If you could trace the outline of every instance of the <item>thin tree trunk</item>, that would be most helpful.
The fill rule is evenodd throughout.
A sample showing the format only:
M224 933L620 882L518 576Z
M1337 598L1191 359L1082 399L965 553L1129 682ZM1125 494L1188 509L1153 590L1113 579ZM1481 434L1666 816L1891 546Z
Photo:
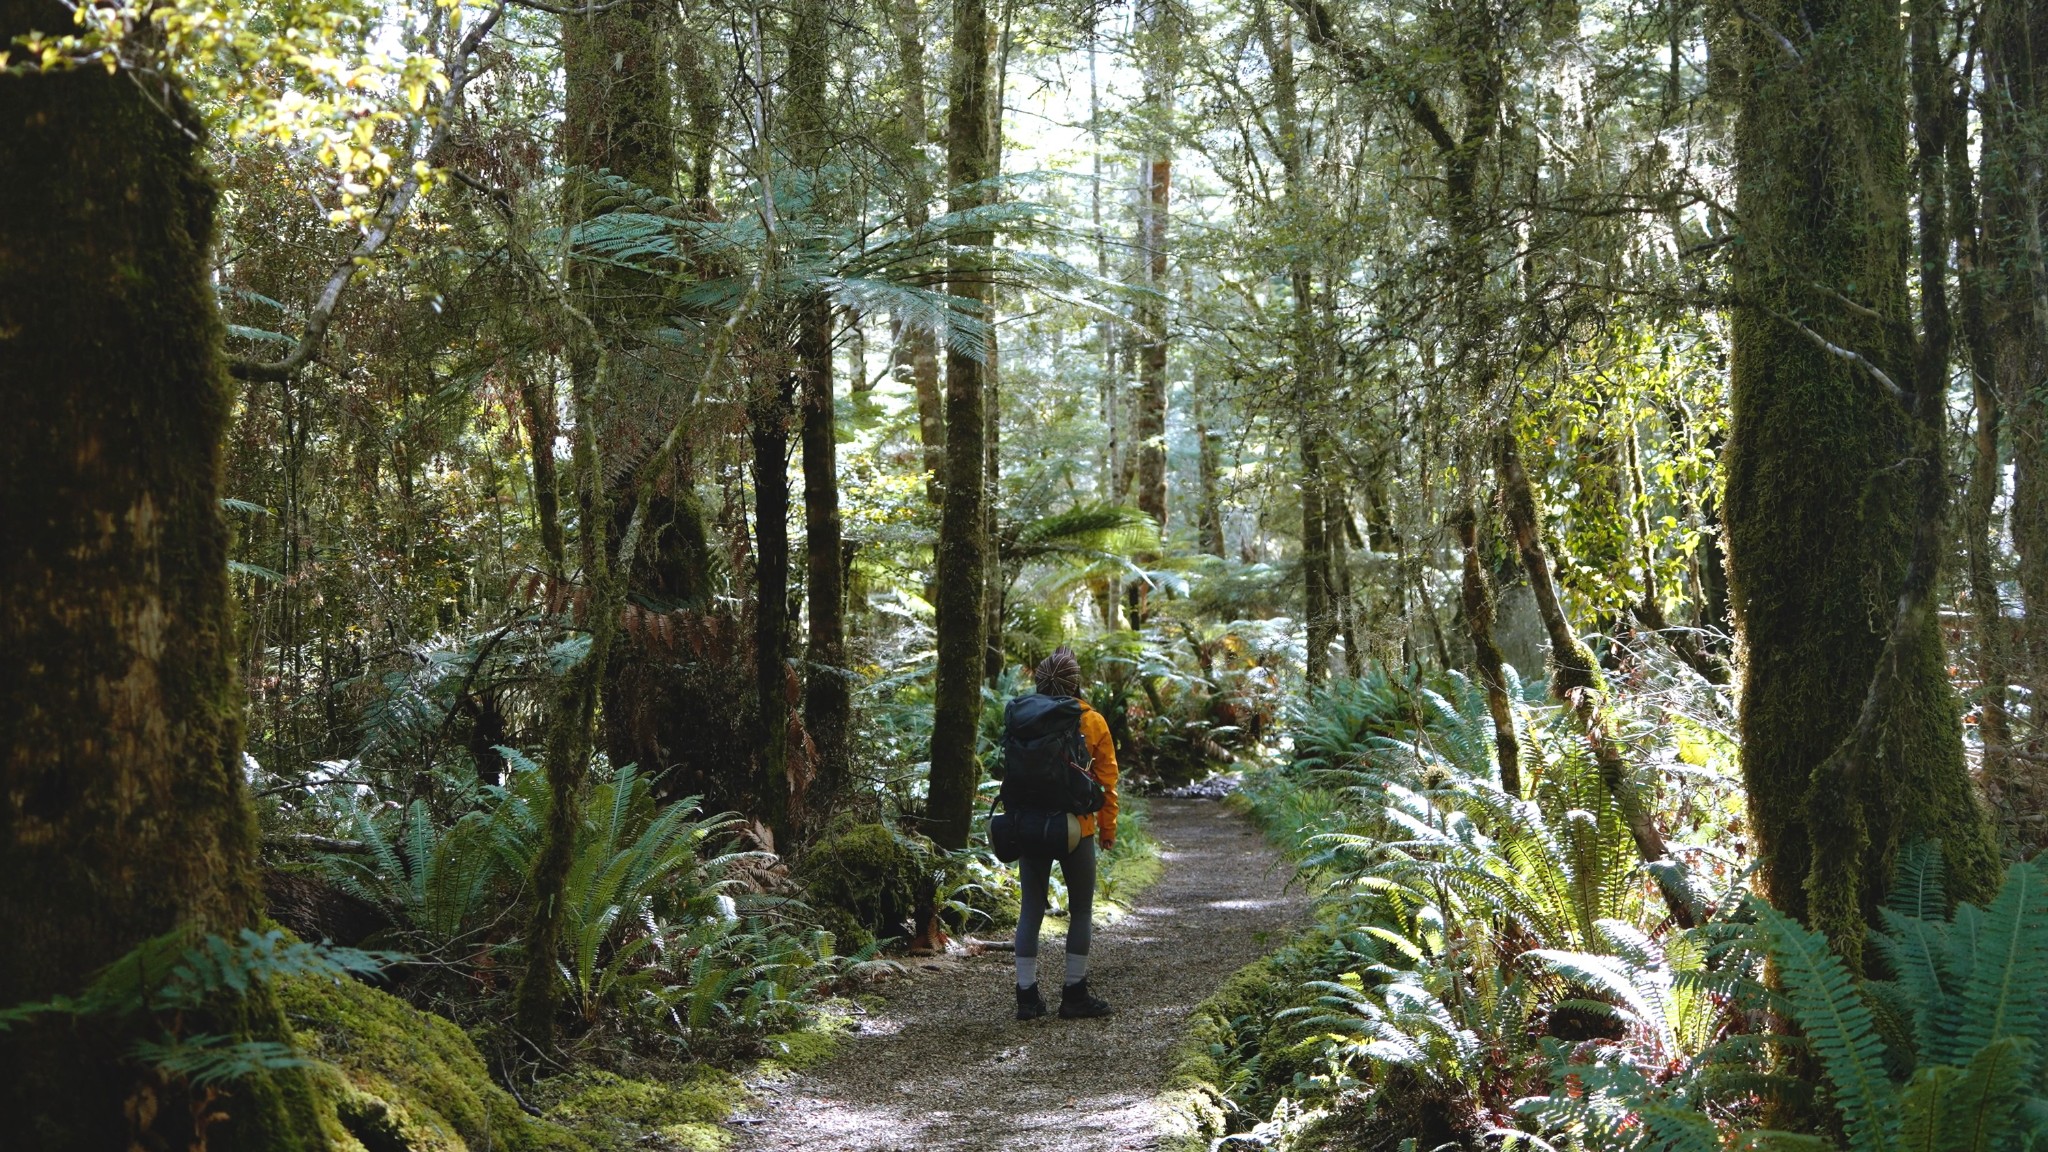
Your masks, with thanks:
M1331 613L1330 572L1325 495L1326 484L1321 457L1319 428L1305 418L1298 427L1300 442L1304 611L1307 647L1305 663L1306 679L1311 686L1321 685L1329 676L1329 650L1336 635Z
M914 232L925 227L929 219L930 182L925 170L924 148L930 138L926 99L927 77L923 42L925 23L917 0L894 0L892 9L903 92L900 111L902 131L907 145L905 225ZM940 383L936 332L927 324L913 322L899 315L894 322L894 341L899 371L908 371L916 400L928 499L935 505L940 502L945 466L946 417Z
M1986 310L1982 223L1965 132L1953 132L1949 142L1950 201L1958 252L1959 332L1971 376L1973 405L1973 456L1962 521L1974 634L1974 664L1979 682L1977 697L1978 732L1983 748L1982 768L1987 791L2003 819L2032 804L2026 797L2029 772L2014 773L2015 761L2010 755L2009 668L2006 657L2007 630L1996 572L1998 541L1995 508L2005 480L2000 459L2002 413L1995 381L1996 361ZM1963 123L1965 113L1958 108L1950 123Z
M796 349L802 412L801 435L806 535L808 642L803 704L804 725L817 751L808 809L821 816L839 799L847 783L851 693L845 670L845 599L842 575L843 537L838 493L836 418L834 403L831 301L819 291L802 303ZM815 189L822 193L822 170L830 147L827 90L832 50L830 17L825 0L799 0L790 33L789 112L785 119L795 162L811 171Z
M976 752L983 664L986 575L984 359L950 346L946 355L946 471L936 563L937 662L926 829L937 844L952 850L966 846L979 776ZM982 205L987 192L975 186L989 177L993 148L989 137L990 32L986 0L954 0L948 120L948 178L955 191L948 208L955 213ZM988 257L992 234L962 236L948 263L948 292L975 305L985 306L990 296Z
M2018 560L2017 579L2023 611L2009 654L2009 673L2030 689L2030 731L2025 734L2026 815L2039 815L2048 798L2048 640L2048 391L2041 383L2048 374L2048 267L2043 266L2044 170L2048 170L2048 143L2043 143L2044 89L2048 89L2048 9L2026 0L1988 0L1983 9L1984 78L1982 163L1983 271L1987 280L1994 384L2009 441L2013 480L2008 523Z
M1174 18L1168 0L1147 0L1143 46L1145 56L1143 108L1147 144L1141 174L1140 252L1146 293L1139 301L1137 323L1143 342L1138 351L1139 386L1135 432L1137 459L1137 505L1163 528L1167 519L1166 463L1167 357L1166 305L1168 256L1167 246L1173 149L1170 123L1173 116L1175 32Z
M559 484L553 446L558 434L553 388L543 389L537 372L529 371L521 374L520 393L530 448L534 506L543 550L549 561L549 575L558 582L566 576L566 554L559 505Z
M1650 532L1649 505L1640 457L1641 450L1632 419L1625 447L1633 510L1632 527L1639 551L1637 561L1644 574L1644 591L1632 610L1641 626L1661 638L1678 658L1711 684L1728 684L1732 671L1721 657L1703 644L1697 630L1674 628L1663 610Z
M1654 873L1676 925L1689 928L1694 920L1690 896L1663 866L1670 861L1670 851L1640 790L1636 785L1617 736L1601 708L1605 687L1591 653L1572 630L1553 581L1534 490L1520 457L1515 435L1510 427L1501 431L1497 464L1504 512L1550 644L1550 694L1570 711L1592 751L1599 773L1636 845L1640 858L1647 864L1659 866Z
M1197 420L1196 433L1199 448L1198 465L1198 535L1200 551L1219 558L1225 555L1225 543L1218 486L1218 474L1220 470L1222 435L1210 428L1205 420Z
M1476 514L1469 502L1454 515L1454 524L1463 548L1463 605L1468 630L1475 649L1476 664L1492 721L1501 786L1510 795L1520 797L1523 789L1520 774L1520 749L1505 673L1505 662L1492 634L1496 618L1496 600L1492 583L1480 556Z
M1357 605L1354 597L1347 538L1351 518L1344 495L1333 487L1325 495L1326 528L1324 538L1330 565L1329 587L1333 602L1336 630L1343 643L1345 674L1352 677L1363 676L1367 663L1367 656L1360 646L1358 636ZM1405 564L1397 568L1397 581L1405 581Z

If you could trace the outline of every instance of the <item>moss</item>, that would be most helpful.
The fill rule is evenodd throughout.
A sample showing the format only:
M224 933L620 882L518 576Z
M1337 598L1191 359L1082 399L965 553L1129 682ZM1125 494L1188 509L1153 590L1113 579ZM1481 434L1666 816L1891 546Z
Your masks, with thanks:
M352 981L298 979L280 983L279 997L302 1050L322 1062L315 1070L322 1124L346 1131L350 1143L369 1152L463 1152L473 1148L505 1152L588 1149L588 1144L563 1128L528 1116L507 1092L492 1081L471 1039L450 1020L411 1007L394 996Z
M730 1139L720 1125L747 1100L747 1092L738 1078L718 1069L696 1066L677 1084L625 1078L608 1071L584 1070L548 1081L536 1088L536 1096L543 1101L548 1119L570 1127L598 1148L640 1148L650 1145L689 1150L721 1150Z
M1986 898L1997 881L1996 855L1966 772L1956 703L1947 683L1938 624L1929 613L1900 650L1898 706L1888 710L1875 766L1848 786L1816 776L1855 724L1891 627L1919 509L1920 471L1912 416L1879 390L1868 371L1837 358L1786 322L1800 315L1833 345L1853 349L1896 381L1910 379L1913 360L1906 208L1909 198L1903 69L1872 64L1901 58L1903 34L1894 0L1857 0L1820 10L1769 0L1738 28L1734 67L1738 214L1745 222L1736 271L1730 370L1730 431L1725 458L1729 590L1744 655L1740 744L1764 890L1777 906L1820 928L1853 959L1866 919L1876 914L1897 845L1916 838L1940 839L1951 855L1954 896ZM1780 47L1759 29L1814 18L1801 68L1779 66ZM1817 286L1839 285L1859 302L1856 310L1816 308Z
M801 1070L830 1059L838 1053L840 1033L838 1028L821 1021L817 1027L770 1035L764 1038L765 1055L764 1064L792 1071Z
M880 823L855 823L831 829L799 859L795 871L812 904L821 910L825 926L834 932L839 952L855 952L879 937L903 935L920 897L933 883L932 855L922 844Z

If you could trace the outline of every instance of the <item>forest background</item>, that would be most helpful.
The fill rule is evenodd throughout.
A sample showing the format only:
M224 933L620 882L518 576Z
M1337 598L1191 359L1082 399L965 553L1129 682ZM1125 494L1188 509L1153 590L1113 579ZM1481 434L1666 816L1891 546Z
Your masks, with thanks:
M2018 1148L2044 1125L2048 913L2032 856L2048 838L2048 480L2039 11L2012 0L1761 2L1451 0L824 4L222 2L90 7L0 2L0 307L7 748L0 918L29 927L0 968L0 1078L46 1147L276 1135L376 1148L364 1104L292 1053L348 1050L349 1013L435 1011L463 1024L443 1055L545 1103L500 1122L565 1141L593 1091L675 1083L794 1041L898 939L928 947L1015 914L1015 878L975 845L996 774L998 705L1053 646L1074 645L1135 792L1236 770L1244 805L1324 895L1316 927L1205 1006L1177 1079L1190 1127L1241 1141L1712 1147L1732 1139Z

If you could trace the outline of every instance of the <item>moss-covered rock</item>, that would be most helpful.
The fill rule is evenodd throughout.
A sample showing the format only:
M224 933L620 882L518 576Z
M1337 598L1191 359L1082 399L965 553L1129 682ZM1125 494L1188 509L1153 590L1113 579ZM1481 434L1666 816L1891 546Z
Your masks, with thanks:
M934 854L928 846L881 823L854 823L835 828L811 847L796 864L795 873L842 954L858 951L878 938L906 935L919 900L932 886Z
M392 995L356 982L306 978L279 982L278 995L300 1050L320 1062L313 1070L324 1124L345 1132L355 1146L347 1152L543 1152L587 1152L589 1144L560 1126L527 1116L508 1092L493 1082L472 1040L450 1020L416 1009Z

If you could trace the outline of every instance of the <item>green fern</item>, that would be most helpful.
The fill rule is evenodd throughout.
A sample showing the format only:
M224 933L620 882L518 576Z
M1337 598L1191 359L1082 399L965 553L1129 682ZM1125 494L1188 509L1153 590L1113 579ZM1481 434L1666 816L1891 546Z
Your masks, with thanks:
M1867 1005L1857 992L1848 969L1830 949L1825 938L1766 905L1758 905L1757 916L1796 1016L1834 1091L1834 1099L1855 1148L1877 1150L1892 1148L1899 1124L1897 1095L1884 1071L1884 1045L1877 1034Z

